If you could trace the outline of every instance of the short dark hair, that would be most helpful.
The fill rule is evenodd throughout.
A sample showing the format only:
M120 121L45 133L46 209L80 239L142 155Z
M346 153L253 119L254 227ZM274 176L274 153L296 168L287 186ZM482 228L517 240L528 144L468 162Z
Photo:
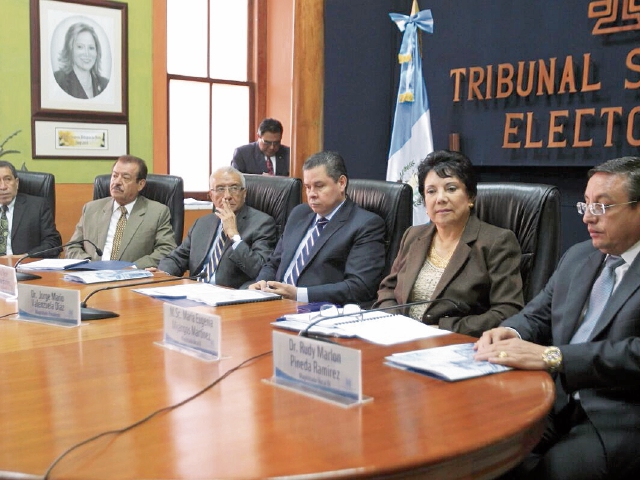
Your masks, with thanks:
M588 172L588 179L597 173L604 173L623 176L626 177L629 201L635 201L640 200L640 157L627 156L619 158L612 159L605 162L592 168Z
M15 166L11 163L7 161L0 161L0 168L9 168L15 178L18 178L17 172Z
M138 173L136 181L139 181L147 178L148 170L145 162L140 158L135 156L129 155L123 155L117 159L113 166L119 162L127 164L133 163L137 164L138 168Z
M283 127L281 122L275 119L271 118L265 118L260 124L258 128L258 135L261 136L266 132L276 133L283 134Z
M475 199L477 195L477 181L474 169L472 164L468 157L461 153L447 150L441 150L430 153L418 166L418 189L423 201L425 197L424 190L424 183L427 175L432 169L440 178L455 177L460 179L465 186L468 195L470 199Z
M338 182L339 178L344 175L347 179L348 183L348 176L346 166L343 157L338 152L332 151L322 151L312 155L303 163L303 171L312 169L321 166L325 166L327 175L336 182Z

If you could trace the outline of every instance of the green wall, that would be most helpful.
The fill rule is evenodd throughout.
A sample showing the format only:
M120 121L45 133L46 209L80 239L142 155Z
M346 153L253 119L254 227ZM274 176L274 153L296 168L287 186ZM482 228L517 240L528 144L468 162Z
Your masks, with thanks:
M0 0L0 143L15 130L23 130L6 144L4 149L16 149L22 153L4 155L2 159L12 162L18 169L25 163L28 170L50 172L56 175L56 183L92 183L96 174L109 173L113 160L61 160L33 159L31 144L31 94L30 49L30 0ZM151 172L153 168L152 40L152 0L124 0L128 5L128 47L129 123L129 150L131 154L144 158Z

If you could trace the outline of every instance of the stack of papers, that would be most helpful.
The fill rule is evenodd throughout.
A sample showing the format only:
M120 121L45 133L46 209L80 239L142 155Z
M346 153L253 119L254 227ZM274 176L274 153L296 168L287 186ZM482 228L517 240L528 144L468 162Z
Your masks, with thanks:
M207 283L200 282L163 287L155 287L135 289L133 291L156 298L171 300L174 299L184 299L212 306L219 306L275 300L280 299L280 295L272 293L255 290L236 290L222 287Z
M478 361L474 360L475 351L473 349L473 343L458 344L394 354L385 358L388 365L403 369L431 375L449 381L454 381L482 376L511 370L510 367L490 363L486 361Z
M81 271L65 274L63 279L67 281L89 284L127 280L153 277L152 273L146 270L141 270L133 269L131 270L107 270L85 271Z
M334 318L328 318L315 325L308 330L310 334L343 337L358 337L376 344L389 345L448 334L452 332L433 327L403 315L393 315L364 311L360 313ZM277 327L298 331L305 330L313 322L322 318L317 312L288 315L271 324Z

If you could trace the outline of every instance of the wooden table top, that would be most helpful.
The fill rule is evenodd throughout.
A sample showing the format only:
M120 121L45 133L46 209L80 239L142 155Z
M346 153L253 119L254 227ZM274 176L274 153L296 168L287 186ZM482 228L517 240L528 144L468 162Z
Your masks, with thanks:
M363 351L363 391L373 402L346 409L264 383L272 374L272 356L266 355L241 368L189 403L161 414L125 433L103 437L72 452L51 470L51 478L79 479L96 478L210 479L219 478L415 476L438 478L492 478L516 464L539 440L545 415L553 403L554 385L547 373L513 371L455 383L449 383L382 365L384 356L396 352L469 341L469 337L454 334L384 348L355 339L340 342ZM10 477L7 471L42 476L54 459L72 445L104 431L123 428L155 411L188 398L245 360L271 350L272 319L296 310L297 303L285 300L221 307L197 307L202 311L222 316L222 360L208 363L155 345L162 339L162 302L123 288L96 293L88 306L118 311L119 318L86 322L79 328L64 328L6 319L0 322L0 478ZM45 272L37 283L81 290L81 299L100 286L64 283L59 272ZM0 300L0 315L16 311L16 301Z

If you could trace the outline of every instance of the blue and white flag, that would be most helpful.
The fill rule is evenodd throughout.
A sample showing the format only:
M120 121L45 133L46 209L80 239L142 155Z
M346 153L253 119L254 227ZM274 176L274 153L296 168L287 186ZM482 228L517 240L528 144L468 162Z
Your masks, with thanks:
M414 189L413 202L413 225L424 224L429 220L421 197L418 191L417 170L418 165L433 149L433 143L428 98L422 71L422 64L418 41L418 29L433 33L433 21L431 10L424 10L410 16L392 13L390 17L404 34L398 58L401 65L400 81L390 147L387 174L387 180L407 183Z

